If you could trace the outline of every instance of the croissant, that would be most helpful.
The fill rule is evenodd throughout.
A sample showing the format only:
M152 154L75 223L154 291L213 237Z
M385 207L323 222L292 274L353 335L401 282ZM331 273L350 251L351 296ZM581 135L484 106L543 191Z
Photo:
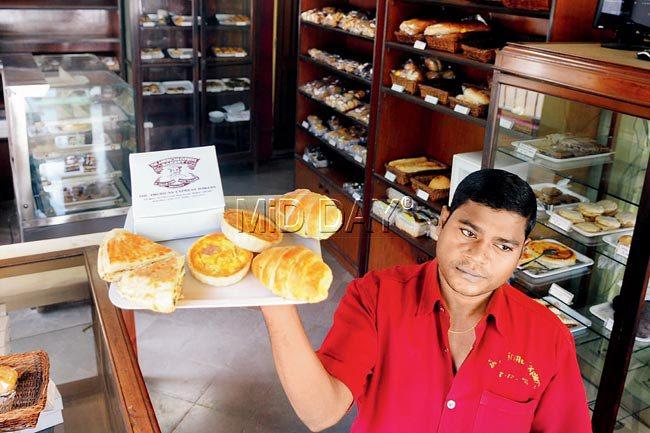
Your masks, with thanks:
M292 232L306 238L312 238L320 240L326 239L333 235L341 226L343 222L343 217L333 200L324 195L318 194L306 189L297 189L278 198L270 213L276 224L281 229L287 232Z
M300 246L288 246L286 247L272 247L262 252L253 259L252 266L253 275L265 286L278 296L288 299L313 303L325 300L328 295L328 290L333 280L332 270L326 265L319 256L307 248Z

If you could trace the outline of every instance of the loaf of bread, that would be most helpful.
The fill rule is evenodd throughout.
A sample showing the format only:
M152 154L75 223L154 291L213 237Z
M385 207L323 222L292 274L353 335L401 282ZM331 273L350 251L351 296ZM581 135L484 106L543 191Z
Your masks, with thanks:
M489 96L485 92L471 87L466 87L462 95L459 95L457 99L478 105L485 105L489 104Z
M252 266L253 275L266 287L278 296L288 299L313 303L325 300L328 295L328 290L333 280L331 269L322 260L319 256L307 248L300 246L288 246L286 247L272 247L262 252L253 259Z
M430 20L417 18L413 18L402 22L399 27L399 30L404 33L412 36L422 34L427 27L435 24L436 20Z
M311 191L307 189L297 189L276 199L270 210L270 215L280 229L287 232L295 233L302 237L322 240L330 237L339 230L343 222L343 216L333 200L326 196Z
M439 176L434 176L430 181L428 185L430 189L437 190L443 190L450 189L450 180L447 176L441 175L437 175Z
M459 33L481 32L485 32L490 30L489 26L479 21L469 21L465 22L442 22L433 24L429 26L424 30L424 34L428 36L441 36Z

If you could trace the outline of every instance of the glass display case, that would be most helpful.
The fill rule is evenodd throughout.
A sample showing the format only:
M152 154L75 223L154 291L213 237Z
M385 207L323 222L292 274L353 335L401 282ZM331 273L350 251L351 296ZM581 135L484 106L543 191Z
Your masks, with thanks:
M125 214L130 204L129 154L136 150L133 97L130 86L113 73L94 55L48 55L42 56L16 55L3 58L5 95L10 127L10 142L14 183L20 220L22 240L50 237L51 233L74 234L114 227Z
M569 327L574 335L578 359L593 414L594 431L612 431L607 422L613 422L615 431L636 432L647 431L650 426L650 312L646 298L648 271L647 215L648 209L648 161L650 153L650 109L634 106L634 97L621 104L613 98L595 97L589 93L607 94L609 83L602 77L602 88L569 90L545 82L555 67L540 61L539 78L525 79L506 73L496 73L493 93L498 99L498 108L493 106L490 118L490 141L484 152L484 164L490 167L497 155L506 154L527 165L525 179L532 187L537 198L537 223L531 235L531 252L523 257L513 278L514 284L530 296L542 299ZM502 62L508 62L508 54L537 56L536 48L522 47L505 48ZM581 68L567 60L563 74L570 83L570 74L576 75ZM562 56L551 48L540 48L548 56ZM617 398L621 400L617 413L610 413ZM582 82L570 84L585 86L588 81L582 77ZM616 393L619 386L623 390L622 395Z

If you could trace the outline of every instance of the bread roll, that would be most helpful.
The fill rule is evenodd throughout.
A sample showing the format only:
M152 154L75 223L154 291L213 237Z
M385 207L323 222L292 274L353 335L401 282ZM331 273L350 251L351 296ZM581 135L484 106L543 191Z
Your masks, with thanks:
M402 22L399 27L399 30L404 33L412 36L420 34L430 25L435 24L436 20L428 20L416 18L408 20Z
M424 30L424 34L430 36L441 36L458 33L481 32L489 31L490 27L479 21L472 21L470 22L443 22L434 24L429 26Z
M279 228L287 232L295 233L302 237L322 240L331 237L341 226L343 222L343 217L341 212L337 207L334 201L327 196L315 193L307 189L298 189L282 196L275 200L270 210L270 214Z
M14 368L4 365L0 365L0 397L9 395L15 391L18 378L18 373Z
M262 252L253 259L252 268L253 275L266 287L278 296L288 299L313 303L325 300L328 295L328 290L333 280L331 269L324 263L320 257L310 250L301 246L289 246L287 247L272 247Z
M463 93L463 99L472 103L479 105L485 105L489 104L489 96L483 92L475 88L467 87Z
M225 211L222 219L221 228L225 236L236 245L249 251L256 252L260 252L267 248L282 241L283 236L281 232L272 221L259 213L238 209L230 209Z
M450 189L450 180L447 176L441 175L437 175L439 176L434 176L430 181L428 185L430 189L437 190L443 190Z

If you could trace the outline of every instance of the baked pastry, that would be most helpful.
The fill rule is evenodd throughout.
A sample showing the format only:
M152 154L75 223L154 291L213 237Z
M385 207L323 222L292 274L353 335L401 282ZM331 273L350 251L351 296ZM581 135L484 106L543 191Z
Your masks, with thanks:
M631 235L623 235L618 239L617 243L623 245L629 246L631 245L632 237Z
M446 176L442 175L438 175L433 177L430 181L428 185L430 189L437 190L441 190L450 189L450 179Z
M98 252L98 272L100 277L105 281L114 282L118 281L121 277L122 272L135 269L150 264L154 262L172 257L175 253L172 249L154 242L146 238L123 229L114 229L107 233L103 240Z
M602 206L604 210L603 215L608 216L612 216L616 214L618 210L618 206L616 202L612 200L606 200L601 200L595 203L598 205Z
M278 227L285 231L295 233L302 237L323 240L332 236L341 226L343 222L343 216L333 200L324 195L318 194L306 189L297 189L278 198L273 205L270 214Z
M0 365L0 397L7 396L15 392L18 379L19 376L17 371L13 368L9 366L4 365Z
M490 30L489 26L479 21L468 21L464 22L442 22L433 24L425 28L424 35L431 36L441 36L459 33L461 34L475 32L486 32Z
M584 222L585 221L581 213L577 211L569 209L559 209L557 212L560 216L570 221L575 224Z
M422 34L426 28L436 23L436 20L414 18L407 20L403 21L399 26L399 30L404 33L413 36L418 34Z
M622 227L627 228L631 228L635 226L636 216L633 212L625 211L621 212L618 212L615 216L616 219L620 222Z
M270 219L263 215L245 210L226 210L223 215L221 227L224 235L237 246L253 252L260 252L282 241L283 234Z
M620 222L616 218L608 216L600 215L595 218L595 223L604 230L614 230L620 228Z
M548 268L555 269L574 265L577 260L577 256L573 250L558 242L554 242L543 240L535 240L528 243L524 249L526 251L528 260L536 259L535 261Z
M396 169L405 173L411 174L416 173L433 170L442 170L447 168L447 166L437 161L427 159L427 157L419 157L415 158L407 158L390 161L387 165L387 169Z
M576 224L573 227L584 231L590 233L597 233L601 231L601 227L596 224L592 222L584 222Z
M578 210L580 211L587 221L594 221L596 217L603 214L604 210L602 206L595 203L582 202L578 204Z
M266 287L278 296L288 299L313 303L325 300L328 295L328 290L333 280L331 269L322 260L319 256L307 248L300 246L288 246L286 247L272 247L257 255L253 261L252 268L253 275Z
M193 276L198 280L206 284L214 286L226 286L234 284L241 280L248 273L253 255L253 253L236 245L222 233L212 233L199 238L190 248L187 253L188 266Z
M485 105L489 104L489 95L484 91L471 87L467 87L463 90L463 94L457 96L457 99L463 102L467 102L471 104L480 105Z
M179 254L174 254L170 257L123 273L117 284L117 290L124 298L134 301L156 312L165 313L170 313L174 311L178 300L181 296L183 279L185 272L185 257Z

